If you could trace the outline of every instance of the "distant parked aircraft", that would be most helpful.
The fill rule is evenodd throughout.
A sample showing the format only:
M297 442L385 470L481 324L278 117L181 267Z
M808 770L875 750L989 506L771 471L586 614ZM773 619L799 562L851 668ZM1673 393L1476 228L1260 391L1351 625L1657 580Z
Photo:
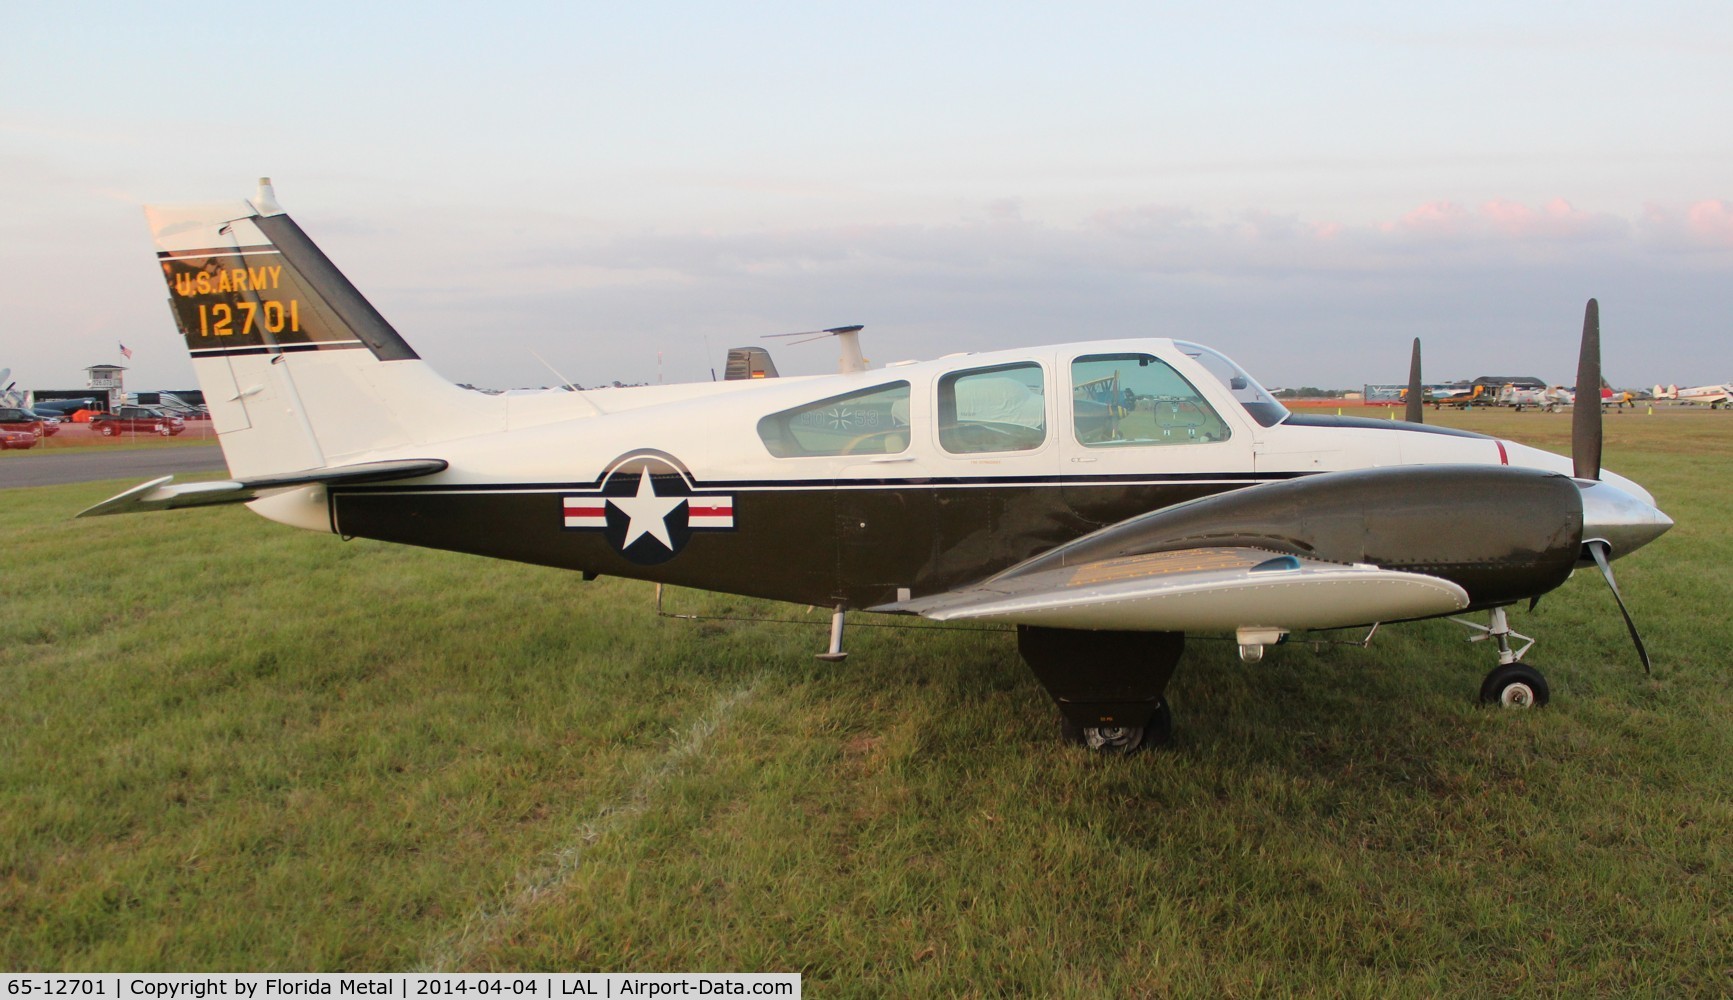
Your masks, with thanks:
M1653 388L1653 394L1656 399L1669 399L1687 403L1706 403L1713 409L1724 408L1733 398L1733 387L1728 384L1720 384L1692 387L1682 389L1675 385L1664 387L1657 385Z

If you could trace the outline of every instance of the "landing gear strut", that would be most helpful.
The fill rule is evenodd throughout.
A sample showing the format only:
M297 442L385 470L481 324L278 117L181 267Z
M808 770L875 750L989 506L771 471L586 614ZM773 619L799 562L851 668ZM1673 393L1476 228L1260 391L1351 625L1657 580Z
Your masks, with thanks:
M1530 708L1546 705L1550 698L1549 687L1542 672L1520 661L1522 657L1536 641L1509 628L1505 607L1496 607L1491 610L1489 626L1483 626L1460 619L1453 620L1481 633L1470 637L1470 641L1495 640L1499 653L1499 664L1488 673L1481 687L1480 698L1483 703L1508 708ZM1510 640L1513 636L1524 644L1513 650Z
M1145 746L1165 745L1172 737L1172 712L1163 694L1185 644L1182 633L1065 630L1023 626L1018 629L1019 652L1061 710L1063 739L1104 754L1129 754Z

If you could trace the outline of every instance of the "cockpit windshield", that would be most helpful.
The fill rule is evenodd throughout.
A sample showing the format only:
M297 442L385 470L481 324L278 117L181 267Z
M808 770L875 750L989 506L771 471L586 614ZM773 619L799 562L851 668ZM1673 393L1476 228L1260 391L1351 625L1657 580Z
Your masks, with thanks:
M1181 352L1198 361L1200 365L1225 386L1251 417L1264 427L1274 426L1288 417L1289 411L1254 379L1230 359L1212 349L1194 343L1175 341L1175 345Z

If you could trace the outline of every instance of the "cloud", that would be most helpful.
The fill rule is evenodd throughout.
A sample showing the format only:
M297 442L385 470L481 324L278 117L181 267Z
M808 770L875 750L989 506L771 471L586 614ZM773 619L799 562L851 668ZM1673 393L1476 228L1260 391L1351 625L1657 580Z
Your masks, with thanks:
M1644 244L1654 251L1691 256L1707 256L1710 262L1723 262L1726 251L1733 250L1733 204L1723 200L1704 200L1680 206L1651 203L1645 205L1638 224L1638 231Z
M1733 212L1721 201L1647 210L1637 220L1579 210L1561 199L1534 205L1496 200L1471 209L1441 199L1380 222L1354 225L1262 211L1215 219L1184 207L1149 204L1093 213L1067 225L1030 221L1016 203L993 203L951 225L870 225L725 231L581 232L544 224L464 273L462 288L442 287L437 267L399 291L411 314L398 325L413 339L426 329L428 356L463 379L501 385L538 377L535 372L510 373L530 348L580 353L585 380L646 378L655 347L690 363L671 377L702 377L705 353L783 331L865 321L869 356L883 359L1102 337L1173 334L1216 343L1277 381L1341 386L1393 377L1410 336L1424 336L1441 377L1474 376L1480 368L1520 368L1557 381L1570 357L1584 299L1602 296L1611 334L1622 327L1647 339L1609 337L1609 369L1616 381L1677 380L1675 373L1727 354L1704 319L1726 312L1728 295L1703 269L1733 263ZM825 371L834 360L821 350L777 348L784 371ZM498 349L509 341L458 332L484 325L513 331L525 348ZM1675 244L1696 248L1689 260L1665 252Z
M1686 210L1687 227L1691 235L1706 245L1723 248L1733 248L1733 206L1723 200L1697 202Z
M1514 239L1556 240L1561 239L1595 239L1623 235L1631 228L1625 221L1612 216L1578 210L1567 201L1555 198L1538 209L1518 203L1502 200L1488 201L1481 206L1479 214L1495 231Z
M402 205L357 206L351 218L309 218L309 232L426 359L452 379L499 387L547 381L533 349L581 383L654 379L661 349L670 379L706 378L724 350L775 333L864 322L867 355L878 361L1087 339L1174 335L1217 345L1271 383L1343 386L1401 377L1410 337L1422 336L1437 377L1472 377L1497 368L1566 381L1584 299L1602 299L1609 375L1622 385L1689 381L1698 369L1733 369L1724 316L1733 315L1733 293L1721 277L1733 263L1733 205L1722 201L1646 205L1631 218L1576 209L1566 202L1489 201L1473 209L1438 199L1366 224L1263 211L1214 216L1179 204L1136 204L1043 222L1026 202L976 204L948 224L869 224L770 228L624 228L561 213L405 212ZM161 360L182 356L161 309L161 290L124 231L97 244L115 251L102 270L120 275L112 316L93 316L85 342L100 347L160 332ZM2 255L41 292L16 317L27 330L65 328L47 304L77 297L70 278L84 272L18 252ZM784 372L825 372L836 362L826 347L772 345ZM51 341L15 346L4 363L46 368ZM190 366L156 379L163 384L190 383Z
M1438 237L1452 237L1466 234L1472 227L1471 216L1463 207L1447 201L1436 201L1423 204L1392 221L1378 225L1379 230L1386 233L1399 233Z

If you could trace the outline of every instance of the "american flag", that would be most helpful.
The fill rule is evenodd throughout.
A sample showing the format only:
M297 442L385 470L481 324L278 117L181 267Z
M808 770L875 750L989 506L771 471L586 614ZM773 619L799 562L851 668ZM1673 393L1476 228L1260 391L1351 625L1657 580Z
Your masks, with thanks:
M134 353L122 343L119 346L120 354L126 359L130 360Z

